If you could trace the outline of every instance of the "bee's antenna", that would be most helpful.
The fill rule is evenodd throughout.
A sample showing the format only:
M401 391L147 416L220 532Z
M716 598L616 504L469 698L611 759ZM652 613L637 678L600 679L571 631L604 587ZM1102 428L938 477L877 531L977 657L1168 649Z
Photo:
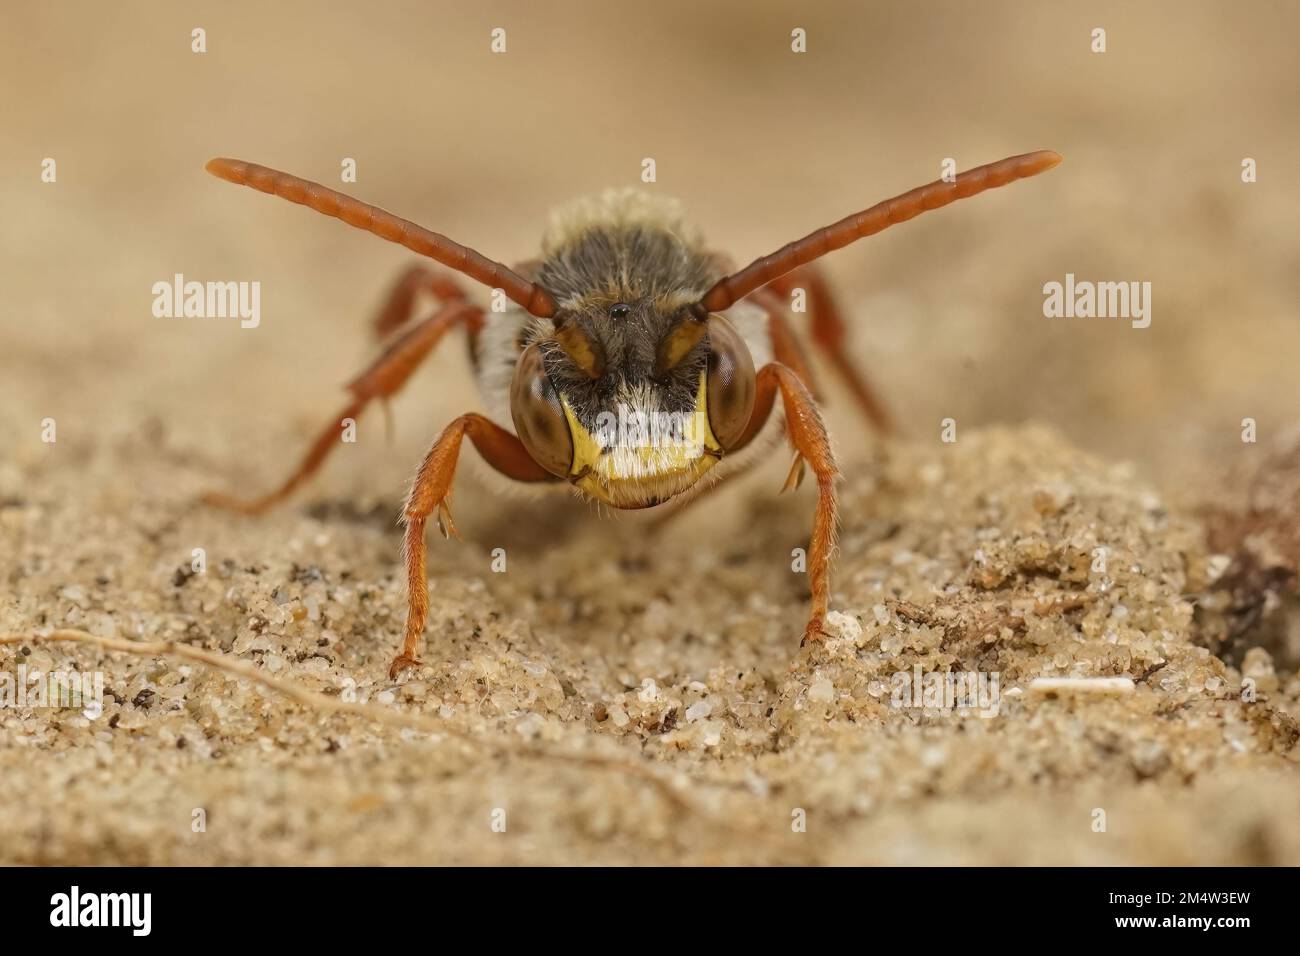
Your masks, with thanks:
M756 260L741 270L720 280L706 292L700 303L710 312L721 311L782 275L858 239L875 234L890 226L910 219L921 213L1051 169L1062 161L1062 156L1052 151L1044 150L1011 157L961 173L951 182L938 180L849 216Z
M501 288L506 296L536 317L554 317L557 306L549 293L507 267L445 237L385 211L318 184L256 164L225 158L215 158L205 165L206 170L219 178L266 192L308 207L427 256L492 288Z

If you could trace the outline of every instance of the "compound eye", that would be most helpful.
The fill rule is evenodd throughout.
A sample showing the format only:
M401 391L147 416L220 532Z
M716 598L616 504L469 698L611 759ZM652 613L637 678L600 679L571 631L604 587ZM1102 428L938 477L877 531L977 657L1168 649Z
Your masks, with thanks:
M739 334L730 323L719 315L713 314L708 319L709 353L707 367L707 390L710 427L724 449L733 449L742 436L752 413L755 397L755 369L749 349Z
M517 363L511 389L511 412L517 435L535 461L557 477L568 477L573 458L573 444L568 422L560 397L546 373L539 344L534 343L524 350Z

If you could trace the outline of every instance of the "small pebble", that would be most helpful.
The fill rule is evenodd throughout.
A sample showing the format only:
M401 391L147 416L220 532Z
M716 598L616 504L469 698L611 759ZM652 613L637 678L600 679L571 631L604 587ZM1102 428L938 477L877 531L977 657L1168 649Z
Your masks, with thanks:
M712 710L712 705L707 697L693 704L685 710L685 716L688 722L693 722L709 716Z

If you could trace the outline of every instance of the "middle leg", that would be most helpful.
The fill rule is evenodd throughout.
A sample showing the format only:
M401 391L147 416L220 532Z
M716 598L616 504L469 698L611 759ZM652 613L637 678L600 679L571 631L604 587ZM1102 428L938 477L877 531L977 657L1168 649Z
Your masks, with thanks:
M379 357L347 386L352 395L351 400L321 432L288 479L276 489L258 498L242 499L215 492L205 492L201 499L208 505L248 514L261 514L287 497L317 471L340 441L340 424L347 419L355 419L373 399L387 400L401 388L446 332L460 324L474 325L482 321L482 311L465 301L456 301L445 306L432 315L400 332Z
M789 296L796 288L805 291L814 341L822 350L850 390L862 410L878 433L885 435L892 433L893 427L889 414L864 374L850 358L846 347L847 327L833 295L821 272L814 266L804 266L778 278L763 288L782 296Z

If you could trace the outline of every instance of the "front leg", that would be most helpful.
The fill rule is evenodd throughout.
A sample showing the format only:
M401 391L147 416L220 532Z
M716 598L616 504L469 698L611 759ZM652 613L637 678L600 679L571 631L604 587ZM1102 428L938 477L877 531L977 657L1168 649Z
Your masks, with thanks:
M403 549L408 585L408 613L402 650L390 665L389 676L394 679L403 669L421 664L415 656L424 628L428 610L425 528L428 517L436 512L438 526L445 537L458 536L450 514L449 499L462 442L467 435L487 463L499 472L518 481L530 482L559 480L533 460L517 437L479 414L469 413L454 420L437 439L422 462L404 508L405 531Z
M805 461L811 467L818 485L818 497L809 547L808 570L811 595L811 607L801 644L822 639L825 619L829 605L831 557L834 549L837 519L836 483L839 473L830 446L829 437L816 404L809 390L797 373L785 365L774 363L765 366L757 372L754 411L747 427L737 443L737 447L743 446L760 430L770 413L777 393L782 396L787 434L797 455L785 488L795 485L802 476Z

